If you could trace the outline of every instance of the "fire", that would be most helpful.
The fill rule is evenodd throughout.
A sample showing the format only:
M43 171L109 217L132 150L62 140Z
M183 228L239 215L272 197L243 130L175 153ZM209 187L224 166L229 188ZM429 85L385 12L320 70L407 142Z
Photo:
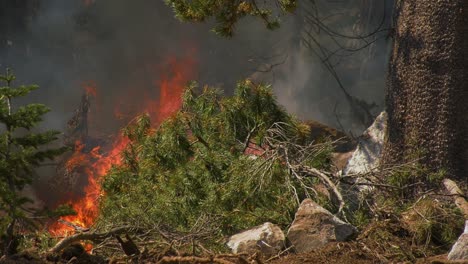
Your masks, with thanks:
M83 84L84 89L87 95L95 97L97 97L97 86L95 82L91 81L90 81Z
M121 158L121 152L125 149L129 142L128 138L120 136L115 142L108 153L100 154L101 147L95 147L88 153L82 153L85 146L82 142L76 142L75 147L75 151L65 165L67 170L71 171L79 166L84 167L88 182L83 191L85 195L80 199L69 202L76 213L76 215L65 216L60 219L71 225L63 224L63 222L59 222L49 227L49 232L54 235L59 236L64 236L74 232L77 229L71 226L72 225L78 228L88 228L93 224L99 213L99 208L98 206L100 198L103 194L99 182L102 177L106 175L113 165L118 166L122 163Z
M180 61L173 58L168 59L167 64L169 65L168 69L159 81L160 82L155 82L155 86L158 86L160 91L157 104L149 104L148 109L150 108L156 122L160 122L180 109L182 102L181 96L188 81L194 77L194 67L195 61L192 57L188 57L185 61Z
M68 160L65 165L66 170L71 172L78 168L82 168L87 178L87 184L83 190L83 196L79 199L67 201L76 212L76 215L62 217L60 222L55 223L49 227L49 232L54 235L59 236L65 236L70 234L81 228L85 229L92 226L99 214L99 201L104 194L100 186L100 182L113 166L118 166L122 164L122 159L121 155L124 149L129 145L130 141L127 137L118 136L107 153L103 151L104 147L98 146L89 151L85 151L87 143L79 141L75 142L74 152ZM147 112L150 116L153 124L156 125L180 109L182 103L181 98L182 93L187 82L194 77L195 59L190 55L180 59L173 57L167 59L163 65L158 70L160 78L154 81L153 84L159 90L159 95L157 99L144 101L143 106L135 115ZM95 82L90 82L84 85L85 91L87 95L96 97L98 94ZM123 114L118 108L114 111L117 119L125 118L127 114Z
M141 93L144 97L141 101L142 103L135 105L130 105L127 99L136 96L133 94L125 94L115 103L114 112L115 119L128 119L141 114L146 113L151 117L152 124L156 125L160 123L165 119L180 109L182 103L181 96L187 83L195 77L196 60L193 55L194 49L187 49L188 53L184 56L180 58L173 56L166 59L162 64L157 66L151 65L147 67L149 72L156 72L159 77L153 80L152 85L159 94L152 94L147 91ZM128 91L133 91L133 89L128 89Z

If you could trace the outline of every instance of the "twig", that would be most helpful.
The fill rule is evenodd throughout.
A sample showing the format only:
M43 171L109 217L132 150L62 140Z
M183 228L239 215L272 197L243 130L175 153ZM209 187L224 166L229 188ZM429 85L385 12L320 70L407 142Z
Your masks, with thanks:
M291 246L283 250L274 256L273 256L266 260L266 262L268 262L279 258L285 253L289 251L293 248L295 247L293 246Z
M303 166L303 168L307 170L309 172L316 175L321 179L331 188L339 202L339 205L338 214L342 214L346 221L346 218L344 214L343 215L343 210L345 206L345 203L342 195L335 184L330 180L330 178L320 171L314 168L306 167L308 166Z

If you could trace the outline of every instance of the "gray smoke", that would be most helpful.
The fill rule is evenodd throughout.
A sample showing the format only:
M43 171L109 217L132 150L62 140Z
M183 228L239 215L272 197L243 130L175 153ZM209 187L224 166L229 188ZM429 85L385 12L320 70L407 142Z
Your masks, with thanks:
M366 128L356 117L342 89L354 97L375 105L371 112L375 115L382 111L384 104L384 98L385 76L390 48L389 29L391 24L393 1L389 0L379 1L371 0L349 1L336 1L318 0L301 2L296 15L283 25L283 35L290 39L281 47L276 49L285 59L276 58L276 62L269 65L276 65L270 73L263 76L267 81L273 83L278 99L289 110L302 119L314 119L357 135ZM343 87L341 88L337 81L323 63L324 58L328 59ZM315 16L323 23L320 27L311 19ZM325 48L326 57L322 53Z
M295 16L284 16L281 29L273 32L267 31L259 20L247 19L241 22L233 39L224 39L209 32L211 24L185 24L176 20L171 10L161 1L147 1L103 0L87 1L91 5L84 5L85 1L42 0L38 3L36 9L25 22L24 30L14 32L15 23L7 25L9 34L5 39L8 43L0 53L0 67L13 67L21 83L38 83L42 89L34 94L34 100L50 105L53 110L46 120L47 127L62 129L79 101L85 82L92 81L96 83L100 98L97 116L103 132L111 133L121 126L123 122L111 122L114 108L122 97L129 101L124 104L137 104L147 96L157 96L157 87L153 84L159 72L148 69L163 62L167 56L185 56L189 47L195 47L196 78L201 84L221 85L229 95L237 80L251 76L272 83L280 101L289 110L303 119L315 119L337 127L336 113L341 118L346 130L353 128L353 121L346 113L346 101L336 82L317 57L300 40L307 28L303 5ZM341 58L336 69L347 91L357 97L382 106L388 41L379 41L349 57ZM323 0L316 2L322 17L335 17L327 25L344 35L364 34L377 26L382 16L382 1L369 0L333 2ZM327 46L330 42L325 32L315 32L317 39ZM353 46L353 42L341 40L344 45ZM361 28L356 33L356 25Z

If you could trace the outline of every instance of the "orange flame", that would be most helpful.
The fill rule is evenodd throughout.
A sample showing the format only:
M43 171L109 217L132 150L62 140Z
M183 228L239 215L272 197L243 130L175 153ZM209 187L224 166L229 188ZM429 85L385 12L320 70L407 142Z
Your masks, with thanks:
M121 154L131 141L127 138L120 135L115 141L110 150L106 153L102 153L102 146L95 147L87 153L84 152L86 146L84 142L77 141L75 144L75 151L65 164L66 171L72 172L78 168L83 168L84 172L87 176L87 183L83 191L84 195L79 199L68 202L76 212L76 215L66 216L61 218L66 224L57 222L49 227L49 232L54 235L59 236L65 236L74 233L76 229L74 227L88 228L92 226L99 214L99 201L104 194L100 186L100 182L113 166L118 166L122 164ZM175 113L181 106L181 96L185 86L189 80L193 78L195 62L193 56L189 55L182 59L172 58L167 59L165 64L161 66L160 72L161 79L154 81L154 85L159 89L159 96L157 100L146 100L143 105L144 107L139 113L145 112L149 114L154 125L158 124L166 118ZM96 83L90 82L84 85L85 90L88 95L97 96ZM117 118L123 118L126 116L118 109L116 109Z
M193 49L188 49L188 53L184 56L179 58L174 56L168 58L159 66L149 65L148 68L149 72L158 72L159 78L153 80L152 84L159 93L153 96L148 92L142 92L144 98L140 104L136 105L128 105L128 98L135 97L135 94L126 94L115 104L114 111L114 117L117 119L128 119L146 112L151 118L152 124L156 125L160 123L165 119L180 109L182 103L181 96L185 87L195 76L195 68L196 62Z
M104 175L106 175L113 165L117 166L121 164L121 153L129 143L129 139L121 136L114 143L111 150L105 154L100 154L100 147L96 147L89 153L83 153L84 144L80 142L76 142L75 151L71 157L67 162L65 166L68 171L72 171L79 166L84 167L88 182L84 189L84 196L80 199L69 202L77 214L63 217L61 219L77 227L86 228L90 227L98 216L99 210L98 204L100 199L103 194L99 182ZM54 235L59 236L65 236L76 231L73 227L58 222L49 227L49 232Z
M180 109L182 102L181 96L188 81L194 77L194 68L195 60L191 56L182 61L176 60L175 58L171 58L166 62L169 66L169 71L166 71L161 79L154 84L159 87L159 100L157 104L149 104L148 108L154 113L154 121L160 122Z
M83 85L83 86L85 90L85 93L90 96L97 97L97 86L95 82L91 81L88 82Z

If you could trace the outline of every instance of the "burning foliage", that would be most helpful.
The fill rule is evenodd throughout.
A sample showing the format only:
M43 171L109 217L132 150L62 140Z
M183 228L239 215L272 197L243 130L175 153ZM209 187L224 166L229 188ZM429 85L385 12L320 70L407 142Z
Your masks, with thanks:
M64 217L49 226L49 232L56 236L66 236L78 231L83 231L93 225L99 214L99 204L104 193L101 189L101 179L114 167L122 165L122 155L131 141L126 135L120 134L113 138L113 143L109 144L104 140L93 138L89 132L89 117L92 98L97 99L98 93L97 85L93 82L89 82L84 85L85 92L81 100L80 105L67 125L67 130L63 142L74 150L63 158L58 167L58 173L61 177L55 179L54 186L63 192L59 195L66 198L59 202L69 204L77 214ZM139 113L147 113L153 124L157 124L178 110L181 106L181 95L185 85L193 75L193 68L195 61L191 55L181 59L170 57L159 67L161 72L159 79L153 82L159 92L157 99L148 98L142 105L143 107L125 114L115 110L115 118L124 119Z

